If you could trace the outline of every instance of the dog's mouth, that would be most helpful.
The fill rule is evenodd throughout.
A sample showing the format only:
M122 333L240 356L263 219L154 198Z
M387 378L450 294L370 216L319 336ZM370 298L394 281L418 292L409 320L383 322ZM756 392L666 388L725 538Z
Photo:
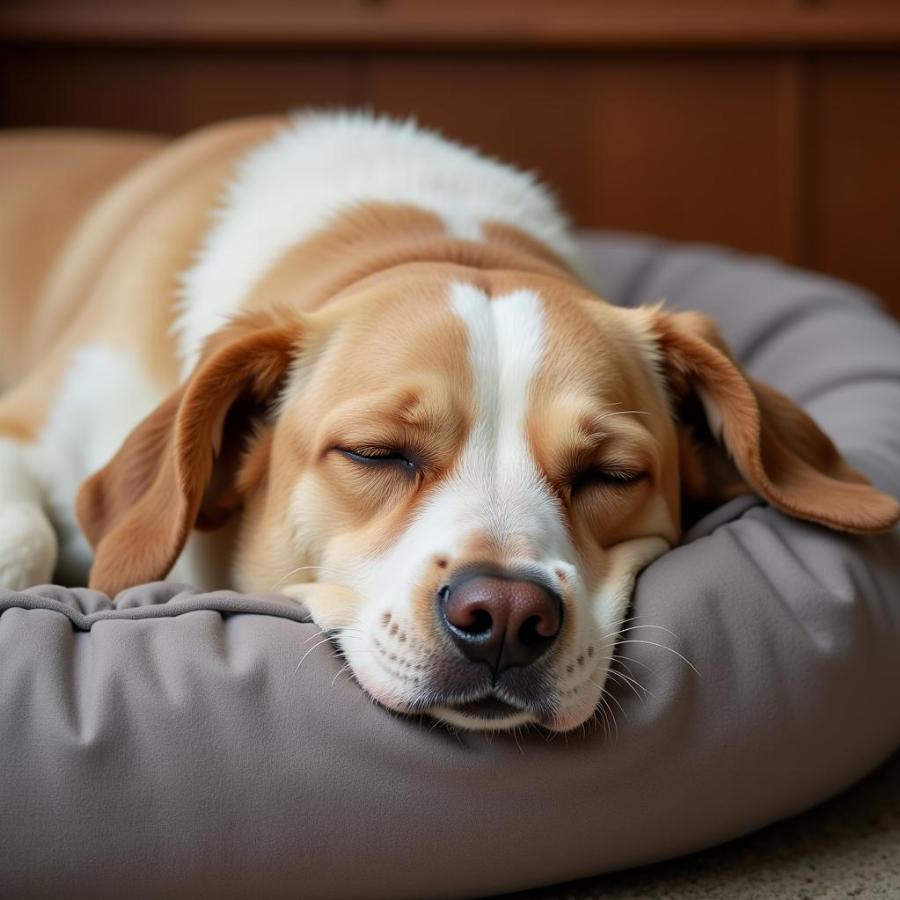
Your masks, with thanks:
M448 708L461 715L484 719L502 719L521 714L524 710L509 703L493 695L488 696L458 704L449 705Z
M381 674L394 675L390 658L386 661L376 656L376 663L380 671L374 679L366 678L367 668L360 672L351 664L351 674L376 702L395 712L412 715L425 715L460 729L499 731L531 724L553 727L557 712L555 694L545 672L529 668L512 667L494 679L486 666L445 666L427 674L430 676L413 697L400 699L380 689ZM341 628L324 632L339 653L349 659ZM388 656L382 648L380 656Z
M541 721L541 716L527 706L515 704L501 698L492 692L481 697L460 702L435 704L428 709L428 713L435 718L456 727L473 730L485 730L494 731L517 727L524 724Z

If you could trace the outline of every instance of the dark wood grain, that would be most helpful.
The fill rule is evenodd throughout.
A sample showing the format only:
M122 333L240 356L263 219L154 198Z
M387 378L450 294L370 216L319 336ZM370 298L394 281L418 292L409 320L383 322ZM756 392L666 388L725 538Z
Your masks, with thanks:
M9 40L55 42L256 46L260 44L367 48L428 47L580 48L767 47L895 46L900 38L900 11L895 3L788 0L558 0L318 0L237 2L233 0L6 0L0 7L0 32Z
M809 257L811 264L876 291L900 316L900 61L896 57L856 56L817 62L813 70L813 114L811 144L815 146Z
M0 6L0 125L53 125L183 132L219 119L307 106L367 106L401 115L414 115L429 126L535 171L554 186L578 225L625 229L731 245L846 277L880 293L900 316L900 174L900 0L458 0L452 4L435 0L218 0L8 0Z

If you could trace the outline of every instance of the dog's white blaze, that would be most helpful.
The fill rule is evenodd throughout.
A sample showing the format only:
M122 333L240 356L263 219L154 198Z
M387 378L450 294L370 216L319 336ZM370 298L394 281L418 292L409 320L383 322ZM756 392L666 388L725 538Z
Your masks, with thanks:
M465 521L457 523L451 532L461 541L477 528L486 532L501 549L511 540L528 542L534 563L549 552L559 556L568 542L555 503L534 460L526 434L526 423L533 379L540 366L544 347L544 314L540 299L534 292L522 290L492 300L472 284L456 284L451 291L452 308L466 325L475 395L476 420L455 477L448 485L444 493L463 495L471 509Z

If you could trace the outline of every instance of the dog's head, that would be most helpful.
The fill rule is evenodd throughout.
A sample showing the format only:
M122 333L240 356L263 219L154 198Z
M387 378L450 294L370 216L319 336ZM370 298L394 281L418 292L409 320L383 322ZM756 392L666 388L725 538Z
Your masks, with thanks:
M684 505L710 506L750 489L790 515L855 532L882 531L898 520L898 506L849 467L814 423L786 397L744 375L706 316L609 306L567 280L419 264L366 279L311 315L273 311L241 317L213 336L191 378L132 433L114 459L85 485L78 501L81 521L97 552L91 583L107 591L166 575L193 527L213 528L240 512L234 579L244 590L268 590L292 580L334 585L335 589L305 596L316 622L334 636L361 685L377 700L396 711L425 712L459 726L505 728L535 721L560 732L584 723L596 711L637 570L679 539Z

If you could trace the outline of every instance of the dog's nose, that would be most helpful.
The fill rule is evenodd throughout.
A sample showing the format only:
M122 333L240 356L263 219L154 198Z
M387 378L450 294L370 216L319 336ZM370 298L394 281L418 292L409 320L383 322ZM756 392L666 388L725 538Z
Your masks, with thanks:
M486 663L497 673L514 666L526 666L534 662L552 645L560 630L562 618L562 605L558 595L538 582L524 579L520 580L493 573L473 571L443 586L438 593L439 615L445 629L458 648L472 661Z

